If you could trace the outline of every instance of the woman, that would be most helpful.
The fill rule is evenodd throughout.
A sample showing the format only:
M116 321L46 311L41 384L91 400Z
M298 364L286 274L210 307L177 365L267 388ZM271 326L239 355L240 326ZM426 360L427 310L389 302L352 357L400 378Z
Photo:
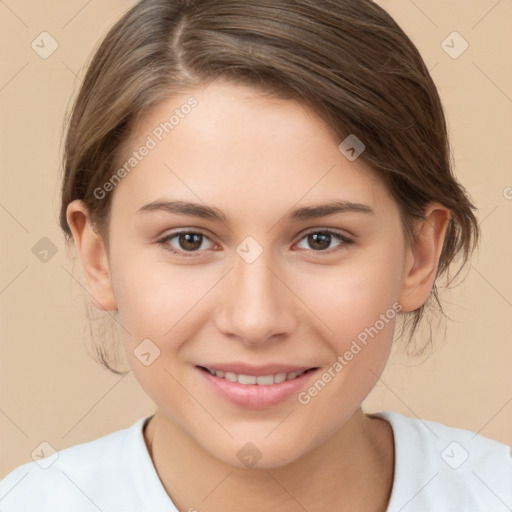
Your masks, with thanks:
M0 483L6 510L237 510L500 511L512 506L512 460L508 446L467 431L392 413L364 414L361 405L383 371L392 345L397 317L405 318L411 340L425 310L437 302L436 281L446 274L456 255L467 263L479 237L471 201L452 173L444 115L438 93L416 48L386 12L368 0L325 1L142 0L110 30L93 58L73 110L66 138L61 227L76 246L96 308L116 313L128 361L140 384L157 405L157 412L124 430L65 450L44 470L34 462L16 469Z

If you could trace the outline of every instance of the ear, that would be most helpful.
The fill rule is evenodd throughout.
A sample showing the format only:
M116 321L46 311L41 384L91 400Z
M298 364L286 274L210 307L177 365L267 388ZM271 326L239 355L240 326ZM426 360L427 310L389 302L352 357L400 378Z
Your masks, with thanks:
M427 207L425 212L426 220L420 221L415 225L415 239L407 249L401 293L399 301L403 308L402 312L414 311L423 305L429 297L435 281L439 261L450 219L450 211L439 203L430 203Z
M70 203L67 208L67 222L70 227L77 250L85 273L89 288L93 305L99 309L107 311L112 310L116 310L117 306L113 291L111 279L109 263L107 255L107 251L103 240L94 228L91 222L90 215L87 208L83 202L79 200L75 200Z

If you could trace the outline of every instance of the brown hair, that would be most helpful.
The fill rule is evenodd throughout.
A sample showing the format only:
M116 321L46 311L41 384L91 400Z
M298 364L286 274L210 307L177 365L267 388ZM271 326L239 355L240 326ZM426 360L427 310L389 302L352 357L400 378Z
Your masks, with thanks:
M315 109L342 141L353 133L367 146L361 157L379 174L399 206L407 239L412 242L414 221L424 218L425 206L436 200L451 210L451 219L440 258L437 275L448 274L448 266L461 253L462 263L455 277L467 262L478 241L479 230L472 203L452 172L448 134L442 106L436 87L416 47L388 13L369 0L274 0L142 0L127 12L108 33L93 56L71 113L65 143L60 225L70 240L71 233L66 218L66 209L71 200L82 199L107 242L111 194L100 200L94 194L114 173L139 119L161 101L196 85L207 84L219 77L257 88L279 97L296 99ZM430 298L422 307L406 315L412 337L426 308L434 306L443 313L435 283ZM100 357L101 363L115 373L104 357Z

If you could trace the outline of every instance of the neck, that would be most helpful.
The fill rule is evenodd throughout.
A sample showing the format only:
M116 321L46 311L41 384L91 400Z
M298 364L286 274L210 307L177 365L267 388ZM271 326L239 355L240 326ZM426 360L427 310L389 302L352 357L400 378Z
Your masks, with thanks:
M375 512L384 512L387 507L393 482L394 454L392 429L386 421L365 416L360 407L341 429L319 446L302 457L284 466L268 469L235 467L213 457L159 411L149 420L144 431L146 444L160 479L171 499L179 510L196 510L203 512L225 512L227 502L230 509L254 512L266 509L288 512L303 510L311 512L333 509L341 511L350 510L365 510Z

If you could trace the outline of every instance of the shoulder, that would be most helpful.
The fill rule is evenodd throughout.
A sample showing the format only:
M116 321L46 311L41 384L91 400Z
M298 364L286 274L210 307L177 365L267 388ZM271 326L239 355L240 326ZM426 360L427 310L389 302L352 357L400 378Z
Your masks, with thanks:
M512 506L512 455L510 446L482 436L466 429L452 427L432 421L407 417L394 412L384 412L373 415L387 420L392 426L395 444L395 479L388 512L426 510L489 512L511 511Z
M141 418L129 428L117 431L92 441L66 448L38 460L21 465L8 474L0 483L0 502L3 512L34 511L57 511L72 510L78 512L101 509L109 504L110 497L116 496L118 507L127 493L127 485L134 479L129 469L133 466L129 460L139 448L143 423L147 418Z

